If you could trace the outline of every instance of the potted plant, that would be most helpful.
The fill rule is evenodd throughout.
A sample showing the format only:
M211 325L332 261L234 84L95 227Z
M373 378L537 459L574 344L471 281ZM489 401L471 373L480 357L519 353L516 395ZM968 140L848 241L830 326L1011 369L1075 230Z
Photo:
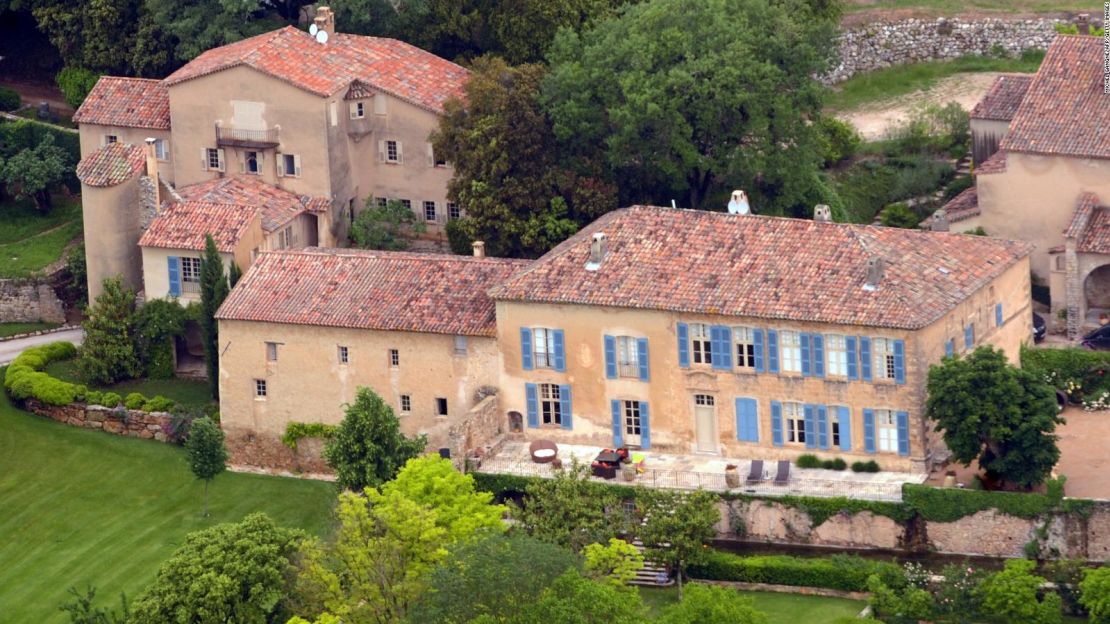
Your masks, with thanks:
M731 464L727 464L725 468L725 479L728 489L739 487L740 483L740 476L737 470L737 465Z
M636 466L630 462L626 462L621 464L621 471L622 477L624 481L631 482L635 480L636 472Z

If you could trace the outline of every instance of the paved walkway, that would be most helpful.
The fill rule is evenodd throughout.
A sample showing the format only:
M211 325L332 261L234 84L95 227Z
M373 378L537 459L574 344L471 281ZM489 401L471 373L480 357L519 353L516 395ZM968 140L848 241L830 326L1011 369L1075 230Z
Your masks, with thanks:
M23 351L32 347L57 341L68 341L78 345L82 343L84 335L82 329L76 328L57 332L0 342L0 365L8 364Z

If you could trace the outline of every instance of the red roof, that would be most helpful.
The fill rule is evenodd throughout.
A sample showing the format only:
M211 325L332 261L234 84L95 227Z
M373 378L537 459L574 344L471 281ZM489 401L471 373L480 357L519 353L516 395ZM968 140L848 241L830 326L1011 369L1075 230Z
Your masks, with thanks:
M206 235L211 234L219 251L225 253L232 253L255 216L255 212L239 205L202 201L188 201L168 205L151 223L140 239L139 246L144 247L196 250L205 250Z
M1099 37L1074 35L1058 35L1050 46L1042 63L1010 125L1008 133L999 147L1009 151L1091 158L1110 158L1110 94L1104 93L1103 54L1103 39Z
M117 185L129 179L144 169L146 161L145 150L136 146L115 142L108 144L85 156L78 164L76 168L76 174L79 180L86 185L93 187L108 187Z
M78 123L165 130L170 129L170 117L168 91L162 81L134 78L102 76L73 116L73 121Z
M980 211L978 204L977 187L973 185L960 193L950 201L943 207L946 213L948 221L952 223L964 220L979 215Z
M219 178L178 189L178 194L185 200L212 202L224 204L236 204L251 210L260 209L261 225L266 232L272 232L278 229L305 211L316 212L327 209L331 202L326 198L301 196L266 183L257 176L242 175Z
M494 299L551 304L578 304L882 327L916 329L931 324L1033 250L1029 243L958 234L758 216L747 216L636 205L606 214L491 292ZM597 271L586 270L593 233L606 235L609 250ZM877 289L865 290L870 258L882 258L885 269Z
M1009 121L1013 118L1033 79L1033 75L1021 74L1006 74L998 76L988 91L972 110L970 114L971 118L991 120Z
M1007 160L1006 152L999 149L984 162L976 165L974 170L976 175L988 175L996 173L1006 172Z
M306 32L288 26L281 29L206 51L167 78L164 83L169 86L236 66L247 66L317 95L327 97L347 88L356 80L361 81L360 90L377 89L437 113L448 98L461 97L469 72L462 67L409 44L394 39L338 34L326 44L320 44Z
M495 304L486 291L527 265L529 261L431 254L344 249L311 249L295 251L264 252L245 274L219 310L217 317L221 319L394 331L405 331L460 335L495 336Z
M1077 238L1076 251L1083 253L1110 254L1110 208L1101 205L1099 198L1094 193L1082 193L1079 198L1076 210L1065 234L1066 238Z

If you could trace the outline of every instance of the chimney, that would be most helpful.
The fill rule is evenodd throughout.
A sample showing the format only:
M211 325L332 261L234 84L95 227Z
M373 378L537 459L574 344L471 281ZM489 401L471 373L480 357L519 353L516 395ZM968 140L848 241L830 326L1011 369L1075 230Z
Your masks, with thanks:
M814 209L814 222L831 223L831 210L829 206L825 204L817 204Z
M1079 13L1076 18L1077 33L1080 35L1090 35L1090 21L1088 13Z
M930 229L935 232L949 232L949 223L946 212L942 207L933 213Z
M863 288L864 290L869 292L876 291L883 276L884 267L882 258L875 256L871 256L868 261L867 270L867 280Z
M727 207L729 214L735 214L746 215L751 213L748 199L745 192L742 190L734 190L731 195L731 197Z
M335 16L333 11L328 6L321 6L317 8L317 12L313 22L317 29L317 33L321 32L325 32L326 34L321 42L321 36L317 34L317 41L326 44L335 37Z
M590 246L590 252L589 259L585 268L590 271L595 271L599 269L607 253L607 239L605 233L598 232L593 235Z
M480 258L485 257L485 245L484 241L472 241L473 256Z
M156 148L157 139L148 136L145 140L146 168L146 174L151 180L154 190L155 211L160 210L161 203L161 199L160 195L161 191L158 168L158 162Z

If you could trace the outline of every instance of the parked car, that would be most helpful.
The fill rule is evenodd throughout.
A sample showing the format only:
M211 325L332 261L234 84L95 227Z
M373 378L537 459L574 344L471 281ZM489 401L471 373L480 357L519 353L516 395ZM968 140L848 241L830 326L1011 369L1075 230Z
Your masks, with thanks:
M1037 343L1041 342L1045 338L1046 332L1046 324L1044 318L1034 312L1033 315L1033 334L1034 342Z
M1110 325L1106 325L1095 330L1083 337L1082 342L1083 347L1093 350L1110 350Z

